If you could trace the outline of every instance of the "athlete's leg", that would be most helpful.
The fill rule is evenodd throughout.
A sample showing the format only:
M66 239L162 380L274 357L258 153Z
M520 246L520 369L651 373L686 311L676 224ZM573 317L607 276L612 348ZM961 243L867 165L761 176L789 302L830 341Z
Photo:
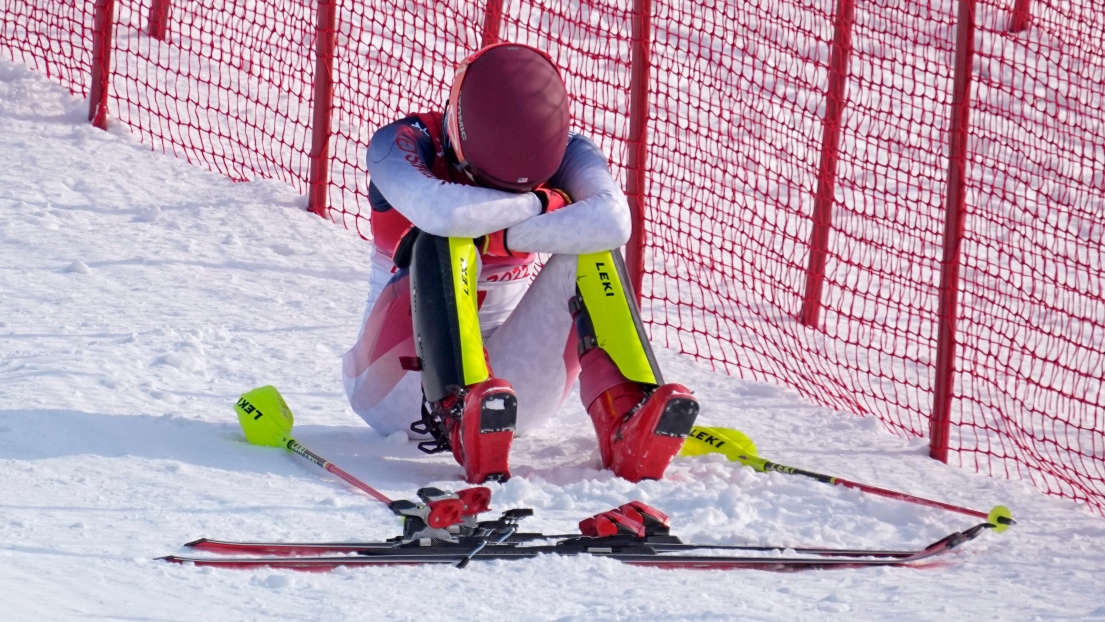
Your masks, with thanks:
M518 433L533 430L549 419L563 403L576 379L579 370L572 316L567 304L575 294L577 259L576 255L553 255L544 265L514 310L487 340L487 349L491 365L498 377L509 380L518 397Z
M618 251L585 255L554 255L549 259L510 317L488 340L488 352L493 368L513 385L518 397L518 428L531 429L548 419L561 405L577 375L580 379L580 394L598 433L603 465L626 479L660 478L692 426L699 407L687 388L677 384L665 384L642 326Z
M373 285L361 330L356 343L343 357L343 379L348 398L354 411L380 434L387 435L407 430L413 413L418 413L422 402L421 388L418 376L403 368L402 361L416 356L410 316L410 290L408 273L402 270L380 286L381 276L379 266L374 266ZM385 257L389 267L392 261Z
M436 446L419 445L431 451L449 448L464 467L468 482L481 483L489 479L504 480L509 477L508 456L515 425L517 400L508 382L491 376L484 349L478 314L477 280L481 264L472 239L445 238L419 232L412 246L410 265L411 304L414 341L421 370L421 381L428 407L423 425L437 440Z
M643 328L621 255L617 250L579 256L576 281L577 293L571 304L579 340L581 397L598 434L603 465L629 481L661 478L671 460L681 447L698 413L698 405L688 388L678 384L665 384Z

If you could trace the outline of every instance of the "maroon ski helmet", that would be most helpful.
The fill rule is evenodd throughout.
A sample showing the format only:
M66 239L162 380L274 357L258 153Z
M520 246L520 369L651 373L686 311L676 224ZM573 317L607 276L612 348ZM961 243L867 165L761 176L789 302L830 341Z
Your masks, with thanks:
M510 43L500 43L485 47L467 58L458 68L451 88L445 128L451 145L462 167L472 176L490 186L515 191L529 191L548 180L558 169L566 150L570 117L566 88L557 68L547 54L528 46Z

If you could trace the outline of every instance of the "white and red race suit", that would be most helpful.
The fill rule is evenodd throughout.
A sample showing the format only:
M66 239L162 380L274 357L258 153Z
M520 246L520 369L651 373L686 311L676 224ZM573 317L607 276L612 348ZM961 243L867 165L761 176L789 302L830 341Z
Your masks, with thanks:
M444 143L441 113L412 115L379 129L371 139L366 159L370 176L371 228L374 246L371 280L364 319L358 340L343 359L343 378L352 409L383 436L409 430L409 423L419 419L422 396L419 375L403 362L415 358L407 271L395 269L392 258L398 242L411 225L436 236L475 238L505 229L508 248L520 257L482 257L478 289L480 325L493 375L511 382L518 397L517 432L532 430L553 415L565 399L579 371L575 337L568 301L575 293L577 255L615 249L626 243L632 230L627 200L612 176L606 159L595 144L579 134L570 134L565 155L555 175L544 185L566 191L573 203L544 215L537 195L475 186L457 166ZM549 255L535 279L535 253Z

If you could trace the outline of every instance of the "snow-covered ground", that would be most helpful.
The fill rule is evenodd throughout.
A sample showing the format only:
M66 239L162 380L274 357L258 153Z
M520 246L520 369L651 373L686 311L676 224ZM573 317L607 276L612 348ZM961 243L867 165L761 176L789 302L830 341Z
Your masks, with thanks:
M0 599L4 620L719 619L764 620L1039 620L1105 618L1105 521L1068 501L1044 496L1027 483L991 479L928 460L924 441L892 437L874 420L811 406L784 389L719 376L670 352L659 352L667 376L695 387L703 405L702 423L740 428L755 440L763 457L984 510L1001 502L1009 505L1020 524L1002 535L990 533L930 567L778 573L641 569L592 558L558 558L439 567L342 570L330 574L199 569L154 561L198 536L232 539L381 539L396 534L399 524L383 506L286 451L249 446L240 433L232 408L238 394L265 383L278 386L297 415L296 438L393 498L410 498L419 486L462 487L459 468L446 456L431 457L374 433L348 409L341 387L339 356L356 338L368 274L368 245L353 234L304 211L302 198L273 181L240 184L149 151L118 127L105 134L85 123L85 104L26 68L0 61ZM568 532L579 519L635 498L669 513L677 534L692 542L889 547L918 546L973 523L974 519L778 474L762 475L714 456L676 461L665 481L632 485L597 469L597 449L581 406L572 398L552 424L515 442L513 480L493 487L493 508L533 507L527 528Z

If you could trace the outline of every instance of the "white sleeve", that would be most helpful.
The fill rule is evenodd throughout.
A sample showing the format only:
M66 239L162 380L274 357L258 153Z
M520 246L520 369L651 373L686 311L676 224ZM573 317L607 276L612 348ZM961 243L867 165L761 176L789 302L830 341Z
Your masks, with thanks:
M618 248L628 241L632 227L627 198L612 177L605 157L594 143L580 135L572 135L562 164L548 185L565 190L575 202L553 212L535 217L510 227L507 233L507 244L511 251L577 254L596 252Z
M420 229L434 235L449 237L477 237L511 227L540 214L540 200L532 193L515 193L448 182L434 176L419 144L430 138L425 133L406 123L399 121L382 128L373 135L368 149L367 164L373 182L390 205Z

